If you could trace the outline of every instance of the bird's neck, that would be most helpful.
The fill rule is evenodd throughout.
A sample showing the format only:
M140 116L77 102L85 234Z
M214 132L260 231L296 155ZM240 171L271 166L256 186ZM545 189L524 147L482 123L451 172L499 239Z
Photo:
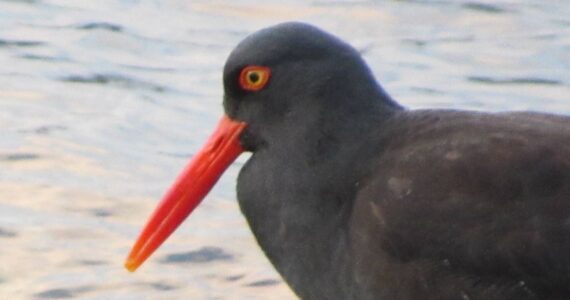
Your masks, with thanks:
M369 161L364 156L372 156L375 147L367 143L384 116L380 112L361 117L355 125L346 124L336 128L332 125L334 120L314 119L314 123L308 123L296 132L284 134L288 137L254 153L240 174L238 182L238 196L241 207L259 243L268 257L288 283L303 298L317 299L317 294L330 298L336 298L340 295L349 295L353 277L350 273L350 256L347 238L347 226L359 181L370 167L363 162ZM312 285L306 285L305 280L312 280Z

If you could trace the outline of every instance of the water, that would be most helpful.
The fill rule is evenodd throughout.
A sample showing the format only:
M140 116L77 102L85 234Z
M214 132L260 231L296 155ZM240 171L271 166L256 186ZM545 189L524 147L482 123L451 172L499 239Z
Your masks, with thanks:
M204 203L169 241L134 275L122 269L122 261L153 206L194 151L200 147L221 114L221 70L228 53L246 34L280 21L299 20L311 22L342 37L360 49L384 87L404 105L412 108L441 107L493 111L530 109L570 115L570 5L565 1L468 1L464 0L354 1L292 1L285 4L252 1L122 0L81 1L65 0L0 0L0 299L295 299L256 246L235 202L235 177L246 156L233 165Z

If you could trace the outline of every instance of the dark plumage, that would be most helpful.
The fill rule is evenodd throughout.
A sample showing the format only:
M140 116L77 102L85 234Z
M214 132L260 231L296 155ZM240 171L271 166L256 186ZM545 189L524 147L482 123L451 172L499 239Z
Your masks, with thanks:
M314 27L298 23L286 23L262 30L246 38L231 54L224 69L224 105L226 113L209 141L185 169L152 216L127 259L126 268L134 271L174 230L201 201L227 166L244 150L254 152L239 174L237 189L239 204L258 242L279 273L302 299L421 300L491 300L570 299L570 118L537 113L485 113L445 110L406 110L389 97L378 84L357 51L342 41Z
M224 71L225 109L230 118L246 122L248 126L241 139L242 145L254 154L241 171L237 187L240 206L263 250L294 291L304 299L570 299L570 118L536 113L503 113L493 114L445 110L405 110L393 101L377 83L357 51L342 41L314 27L298 23L286 23L262 30L248 37L230 55ZM267 87L256 93L242 92L236 82L240 69L247 65L261 65L271 67L272 77Z

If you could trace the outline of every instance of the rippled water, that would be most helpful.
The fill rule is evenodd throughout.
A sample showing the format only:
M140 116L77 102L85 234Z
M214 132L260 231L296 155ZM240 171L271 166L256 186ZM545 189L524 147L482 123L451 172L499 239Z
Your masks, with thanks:
M0 0L0 299L295 299L256 246L234 200L235 177L245 157L233 165L205 202L174 236L134 275L122 269L122 261L152 208L191 154L198 149L221 114L221 70L227 54L246 34L280 21L299 20L310 22L341 36L360 49L385 88L407 107L444 107L483 110L534 110L570 114L570 5L565 1L468 1L464 0L356 1L292 1L287 4L250 1L125 0L75 1L67 0Z

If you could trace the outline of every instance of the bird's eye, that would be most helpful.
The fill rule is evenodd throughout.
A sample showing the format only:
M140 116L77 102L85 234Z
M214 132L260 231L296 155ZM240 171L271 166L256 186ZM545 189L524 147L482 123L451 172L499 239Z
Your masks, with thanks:
M268 82L270 75L270 68L262 66L256 66L252 65L244 68L242 70L239 77L239 83L242 89L249 91L258 91L262 89Z

